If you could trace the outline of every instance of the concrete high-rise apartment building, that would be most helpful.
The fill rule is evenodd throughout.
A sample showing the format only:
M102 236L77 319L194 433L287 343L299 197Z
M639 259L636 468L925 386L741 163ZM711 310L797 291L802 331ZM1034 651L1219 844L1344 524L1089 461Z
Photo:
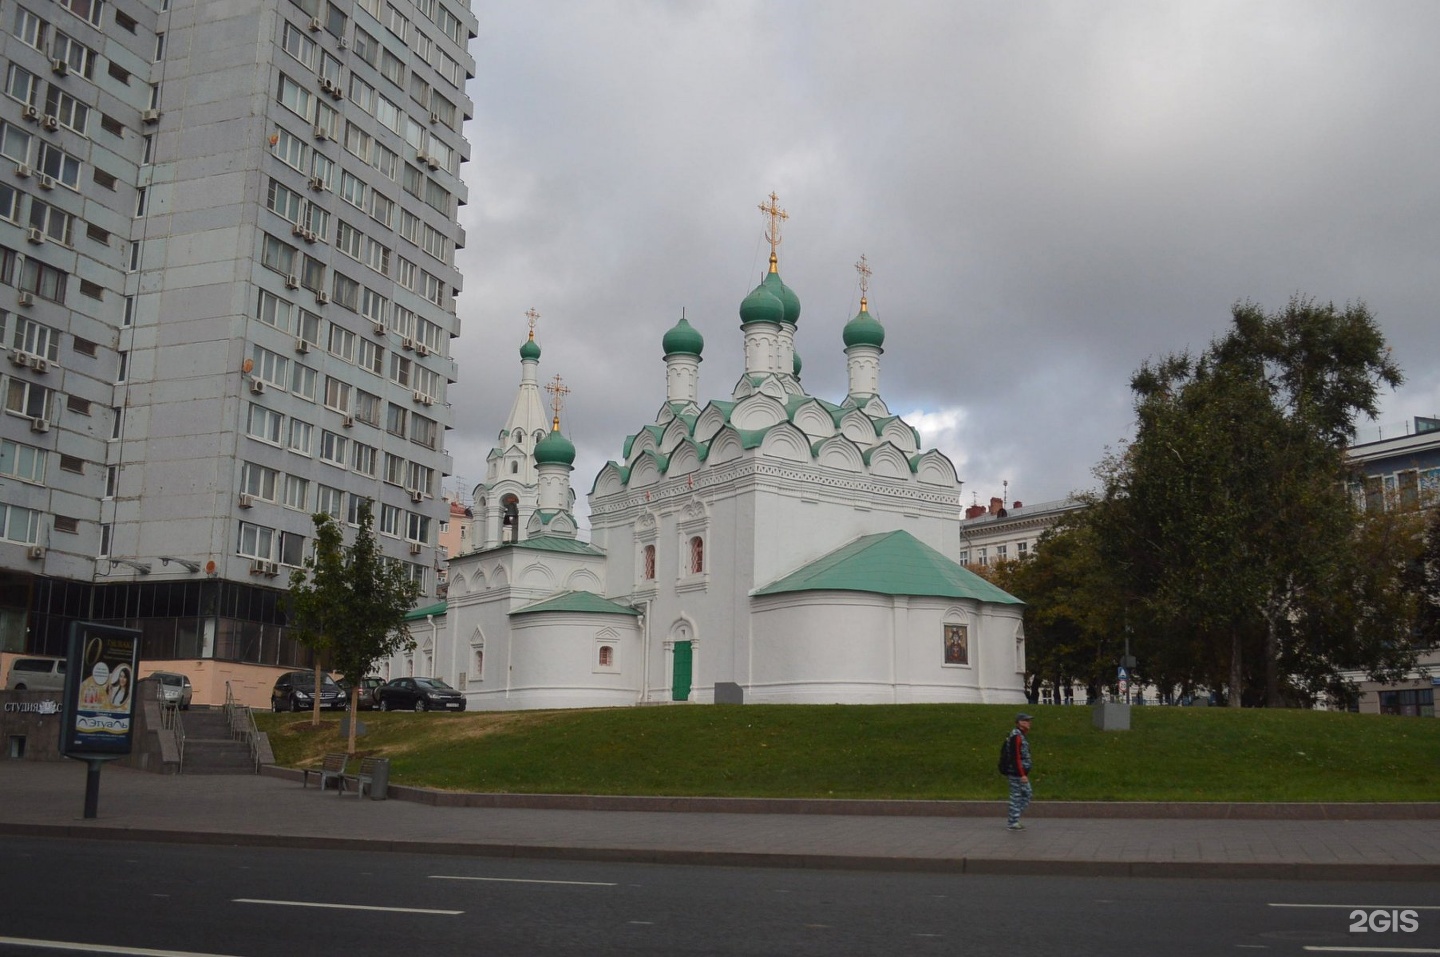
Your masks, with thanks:
M435 596L438 524L449 518L440 483L452 466L444 443L452 418L445 395L457 372L448 345L459 332L455 251L465 240L456 215L467 194L459 173L469 151L461 127L472 111L463 86L475 67L467 48L478 21L461 0L0 0L0 52L6 86L0 100L0 395L0 651L62 654L68 621L103 620L143 629L143 659L300 664L306 653L285 638L279 597L311 541L316 510L353 522L359 503L371 499L383 548Z

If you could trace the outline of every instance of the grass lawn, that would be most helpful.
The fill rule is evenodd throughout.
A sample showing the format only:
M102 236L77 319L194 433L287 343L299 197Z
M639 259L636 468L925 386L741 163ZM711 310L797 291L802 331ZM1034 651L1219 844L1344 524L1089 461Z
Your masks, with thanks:
M655 707L596 710L446 714L362 713L361 754L390 758L392 783L479 792L999 800L1005 787L995 768L1000 744L1018 709L1010 705L790 706L745 705ZM1440 720L1267 709L1134 707L1129 732L1095 731L1087 707L1033 706L1034 724L1030 737L1037 799L1050 800L1393 802L1440 800ZM307 714L256 714L281 765L317 764L324 753L345 748L335 716L326 714L317 730Z

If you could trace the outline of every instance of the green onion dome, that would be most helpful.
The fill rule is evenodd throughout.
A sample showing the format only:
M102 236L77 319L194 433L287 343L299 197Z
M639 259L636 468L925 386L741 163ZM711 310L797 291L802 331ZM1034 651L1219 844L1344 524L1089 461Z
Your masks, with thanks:
M763 281L741 303L739 311L742 326L759 323L781 324L785 317L785 307L781 301Z
M689 324L687 320L682 316L678 323L665 334L662 340L662 347L666 357L673 355L688 355L700 357L704 346L703 336Z
M558 464L572 466L576 455L576 450L573 444L559 432L558 417L551 430L535 447L534 458L537 465Z
M797 295L779 278L778 271L772 270L765 278L761 285L770 290L780 301L784 308L784 321L792 325L797 325L801 310L801 305Z
M531 336L520 348L519 352L522 360L534 360L538 361L541 355L541 349Z
M802 361L799 353L796 351L792 353L793 360L792 364L793 368L793 375L798 378L800 376L802 368Z
M843 341L846 348L863 345L882 347L885 336L883 326L869 314L866 302L862 297L860 312L846 324L843 330Z

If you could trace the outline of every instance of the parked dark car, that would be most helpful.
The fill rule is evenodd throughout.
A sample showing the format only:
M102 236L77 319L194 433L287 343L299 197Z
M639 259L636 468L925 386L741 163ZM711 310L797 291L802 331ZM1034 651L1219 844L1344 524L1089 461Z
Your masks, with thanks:
M374 691L384 683L383 679L376 677L366 677L360 681L357 699L357 705L360 710L373 710L376 706ZM349 680L341 679L338 683L345 695L348 702L350 696L351 687Z
M315 689L315 673L311 671L293 671L279 676L272 690L271 703L272 711L304 711L312 708ZM347 709L348 701L337 683L328 675L323 675L320 696L321 709L342 710Z
M463 694L438 679L426 677L405 677L393 679L374 690L374 697L381 711L412 710L419 711L434 710L465 710L466 702Z

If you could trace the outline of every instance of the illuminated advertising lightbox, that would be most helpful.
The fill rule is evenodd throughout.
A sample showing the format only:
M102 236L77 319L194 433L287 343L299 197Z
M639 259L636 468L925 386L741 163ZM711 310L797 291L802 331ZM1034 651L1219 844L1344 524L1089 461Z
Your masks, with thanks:
M135 706L135 691L140 631L85 622L72 623L69 645L60 746L62 753L75 758L120 756L131 753Z

